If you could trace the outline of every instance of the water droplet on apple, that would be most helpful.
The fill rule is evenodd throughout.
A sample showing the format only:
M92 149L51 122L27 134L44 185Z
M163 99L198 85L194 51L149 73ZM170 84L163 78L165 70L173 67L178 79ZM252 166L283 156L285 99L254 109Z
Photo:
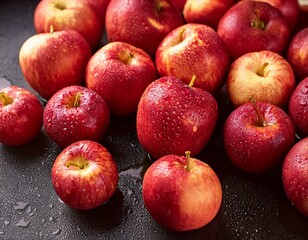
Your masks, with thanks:
M0 78L0 89L8 87L12 85L12 83L7 77L3 76L1 77Z

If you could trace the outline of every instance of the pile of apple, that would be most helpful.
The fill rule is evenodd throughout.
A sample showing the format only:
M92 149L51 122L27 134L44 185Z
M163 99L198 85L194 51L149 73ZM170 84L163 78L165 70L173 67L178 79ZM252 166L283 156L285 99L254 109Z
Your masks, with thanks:
M21 47L19 57L21 69L27 82L47 103L45 108L30 91L13 86L0 90L0 142L6 145L17 146L31 141L43 127L49 137L63 149L52 166L52 183L56 192L65 203L76 209L92 209L108 201L117 187L119 178L116 163L107 149L100 144L108 129L111 114L122 116L136 114L136 132L141 145L156 160L144 175L142 193L145 205L152 217L160 224L169 229L184 231L202 227L212 220L219 210L222 200L222 189L217 175L205 162L194 158L204 148L211 138L219 117L218 93L224 90L234 108L225 120L223 132L225 150L230 160L240 169L249 173L262 173L273 168L283 161L282 174L285 191L290 200L304 215L308 215L308 28L294 33L300 6L296 0L282 1L184 0L110 0L43 0L37 6L34 17L34 23L37 34L29 38ZM105 28L108 43L100 42Z

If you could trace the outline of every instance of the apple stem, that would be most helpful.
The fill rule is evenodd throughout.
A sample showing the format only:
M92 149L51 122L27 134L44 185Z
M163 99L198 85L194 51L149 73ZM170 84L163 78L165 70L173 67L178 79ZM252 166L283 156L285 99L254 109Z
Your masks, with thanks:
M179 32L179 41L177 42L182 42L183 41L183 37L185 30L185 28L182 28Z
M262 77L264 77L264 73L265 69L269 64L268 62L265 62L262 66L259 72L257 72L258 75Z
M82 94L81 92L77 92L75 98L73 105L73 107L78 107L80 104L80 98Z
M191 171L192 167L192 163L190 155L190 151L185 151L185 153L187 160L186 170L189 171Z
M258 28L262 30L266 29L265 28L265 23L261 20L260 15L260 11L259 9L255 9L255 11L254 11L256 15L257 19L257 20L252 22L251 25L253 27Z
M254 98L252 97L249 98L249 99L253 105L254 108L257 114L258 119L257 121L257 125L261 127L267 126L266 125L266 123L264 118L255 102Z
M0 100L3 105L6 106L12 103L13 101L13 99L3 92L1 92L0 95Z
M76 167L80 169L84 169L88 164L86 160L82 158L80 159L79 159L76 161L69 161L66 163L66 167L69 168L71 166L72 166Z
M50 27L50 33L53 34L54 32L54 26L52 24Z
M191 80L189 84L189 87L193 87L194 84L196 79L196 75L193 75Z

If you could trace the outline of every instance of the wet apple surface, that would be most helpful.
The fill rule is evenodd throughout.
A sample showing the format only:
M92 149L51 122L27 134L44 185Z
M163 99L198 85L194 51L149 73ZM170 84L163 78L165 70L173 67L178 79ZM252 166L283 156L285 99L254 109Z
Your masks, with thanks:
M119 184L114 194L108 202L96 209L84 211L73 210L63 203L56 194L51 183L51 168L56 156L60 154L61 150L46 134L44 130L30 143L17 147L8 147L0 144L0 239L149 239L153 240L172 239L305 239L308 234L308 219L293 207L284 193L281 172L281 165L261 175L251 175L243 172L233 166L227 157L223 146L222 133L223 124L228 114L234 109L223 92L218 95L219 119L212 138L205 148L195 157L205 162L215 171L220 180L223 194L221 207L215 218L207 225L197 230L180 233L164 229L153 220L144 206L142 198L142 181L145 171L153 161L139 144L136 132L136 119L134 115L123 117L111 116L110 126L104 139L100 141L110 152L117 163L119 174ZM33 91L24 79L18 61L18 52L24 41L35 33L33 22L33 13L39 0L13 0L0 2L0 85L9 83Z

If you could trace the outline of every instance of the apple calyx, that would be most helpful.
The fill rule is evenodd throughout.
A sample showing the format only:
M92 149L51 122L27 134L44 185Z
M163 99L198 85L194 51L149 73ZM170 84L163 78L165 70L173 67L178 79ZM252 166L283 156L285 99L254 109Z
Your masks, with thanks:
M3 92L0 92L0 102L5 106L6 106L12 103L13 102L13 98L9 97L8 95Z
M126 53L119 56L121 62L125 63L123 64L129 65L134 56L134 53L128 52L130 53Z
M266 62L261 66L261 68L257 73L257 75L261 76L259 77L263 77L266 75L264 73L265 69L269 64L270 63Z
M190 153L190 151L185 151L185 153L187 160L187 165L185 167L186 170L190 172L192 170L193 164L191 160Z
M188 86L191 87L193 87L194 84L196 79L196 75L193 75L191 80Z
M255 102L254 98L253 97L249 97L250 102L252 103L255 110L257 114L257 120L256 125L260 127L265 127L267 125L263 115L261 113L258 107Z
M75 170L76 168L81 170L86 168L89 165L87 160L83 157L82 156L78 157L71 161L69 161L66 163L66 167L69 168L72 166L73 166Z
M264 21L261 20L260 15L260 11L259 9L255 9L254 11L256 15L256 20L251 22L251 26L255 28L262 29L260 30L265 30L265 26L266 28Z

